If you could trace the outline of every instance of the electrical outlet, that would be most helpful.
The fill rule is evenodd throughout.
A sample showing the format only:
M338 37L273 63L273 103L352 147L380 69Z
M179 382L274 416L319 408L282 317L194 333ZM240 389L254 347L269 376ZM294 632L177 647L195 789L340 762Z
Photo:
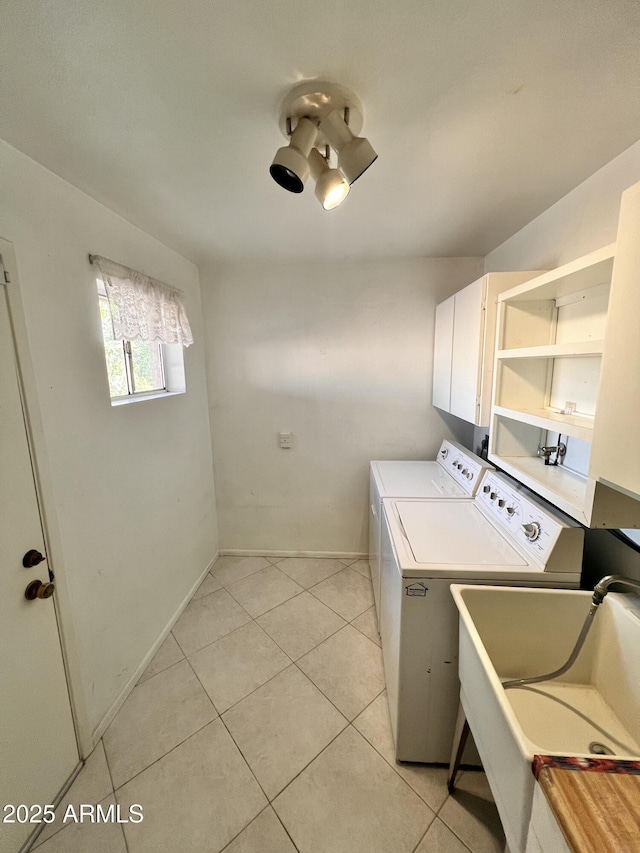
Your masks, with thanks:
M284 449L288 449L292 448L292 434L289 432L279 432L279 443L280 447Z

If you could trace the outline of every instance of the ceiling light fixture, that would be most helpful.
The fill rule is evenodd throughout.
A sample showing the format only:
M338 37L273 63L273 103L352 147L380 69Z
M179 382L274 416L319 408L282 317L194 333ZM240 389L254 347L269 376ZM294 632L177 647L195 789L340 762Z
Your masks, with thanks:
M301 193L310 171L316 182L316 194L324 209L329 210L338 206L348 194L349 187L378 157L367 138L357 136L363 126L362 104L353 92L337 84L321 81L307 81L296 85L282 101L279 123L282 133L289 141L288 145L279 149L270 168L270 173L276 182L291 192ZM337 152L337 170L329 165L329 146ZM326 147L327 157L322 155L321 150Z

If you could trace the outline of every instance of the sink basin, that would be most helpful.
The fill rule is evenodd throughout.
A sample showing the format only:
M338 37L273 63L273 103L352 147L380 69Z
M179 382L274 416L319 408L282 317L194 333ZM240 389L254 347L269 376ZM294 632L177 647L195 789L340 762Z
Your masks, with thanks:
M621 759L640 760L640 597L633 594L609 593L597 612L589 635L573 667L557 680L504 691L502 681L548 673L562 666L571 653L593 598L590 592L553 589L452 585L451 589L460 617L459 671L461 684L461 701L489 781L512 853L525 849L535 781L530 767L534 754L593 757L605 753Z

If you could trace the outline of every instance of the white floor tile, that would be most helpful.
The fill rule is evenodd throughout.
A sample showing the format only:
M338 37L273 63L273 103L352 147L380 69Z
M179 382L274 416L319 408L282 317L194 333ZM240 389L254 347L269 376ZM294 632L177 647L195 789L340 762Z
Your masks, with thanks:
M498 814L485 774L478 771L464 771L458 780L455 794L447 799L439 813L441 820L475 853L502 853L506 841Z
M291 666L224 714L223 720L270 800L280 791L347 725L347 721L296 666Z
M412 853L434 817L434 813L389 766L351 725L323 751L274 801L272 805L301 853Z
M256 623L252 621L189 657L189 661L219 713L222 713L291 664L290 659Z
M341 628L345 626L345 621L333 611L309 593L304 592L259 617L256 621L294 661L308 652Z
M165 639L152 659L141 677L138 683L141 683L149 678L166 669L184 658L184 655L171 632Z
M66 808L70 804L77 808L81 804L96 804L101 802L113 792L113 788L102 741L100 741L86 761L80 772L56 810L56 819L54 823L45 825L35 845L38 846L58 832L66 827L62 822Z
M345 564L339 560L327 558L286 558L276 563L277 567L301 586L306 589L322 581L345 568Z
M270 565L269 559L259 556L220 556L216 561L210 573L221 583L226 586L228 584L248 576Z
M228 591L252 617L257 617L303 591L301 587L273 565L234 583L227 585Z
M104 735L104 745L114 785L117 788L219 715L186 660L184 660L135 687Z
M216 591L222 587L222 582L210 572L205 577L193 596L193 600L197 599Z
M355 717L384 690L384 675L381 649L349 624L299 660L298 665L313 682L350 721Z
M379 634L375 607L371 607L351 622L352 625L369 639L377 645L381 647L381 642Z
M374 603L371 581L349 567L345 569L309 589L312 594L349 622L371 607Z
M356 571L366 578L371 580L371 575L369 563L367 560L358 560L351 564L350 568Z
M433 823L429 828L424 838L414 853L469 853L469 848L464 844L448 828L439 818L436 818Z
M143 823L125 825L129 853L183 853L218 853L267 806L267 801L221 721L216 720L194 735L117 791L117 799L124 806L139 802L145 810Z
M272 808L268 807L255 818L225 850L224 853L296 853L296 849L287 834Z
M353 725L433 810L437 812L448 797L447 783L447 768L428 765L395 762L395 748L389 715L386 693L382 693L354 720Z
M39 853L88 853L127 853L122 825L115 822L92 822L88 820L81 822L74 822L70 819L61 830L38 847ZM115 804L115 800L113 794L100 803L104 810Z
M188 655L219 639L242 625L250 621L250 616L229 594L226 590L222 589L201 598L194 600L189 604L174 626L172 633L185 654Z

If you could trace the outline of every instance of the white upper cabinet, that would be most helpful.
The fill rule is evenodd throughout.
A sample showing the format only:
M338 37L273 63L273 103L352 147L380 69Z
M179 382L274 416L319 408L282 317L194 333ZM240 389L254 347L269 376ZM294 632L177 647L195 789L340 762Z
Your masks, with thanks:
M636 426L640 418L640 244L640 184L624 193L617 242L498 295L497 344L490 430L489 459L581 523L591 527L640 528L640 466L640 457L636 444Z
M437 305L435 316L435 334L433 372L433 394L432 399L433 405L445 411L450 411L453 334L454 310L454 296Z
M437 306L434 341L433 405L462 419L480 426L488 424L490 419L491 394L495 333L496 298L499 292L529 279L538 272L506 272L487 274Z

